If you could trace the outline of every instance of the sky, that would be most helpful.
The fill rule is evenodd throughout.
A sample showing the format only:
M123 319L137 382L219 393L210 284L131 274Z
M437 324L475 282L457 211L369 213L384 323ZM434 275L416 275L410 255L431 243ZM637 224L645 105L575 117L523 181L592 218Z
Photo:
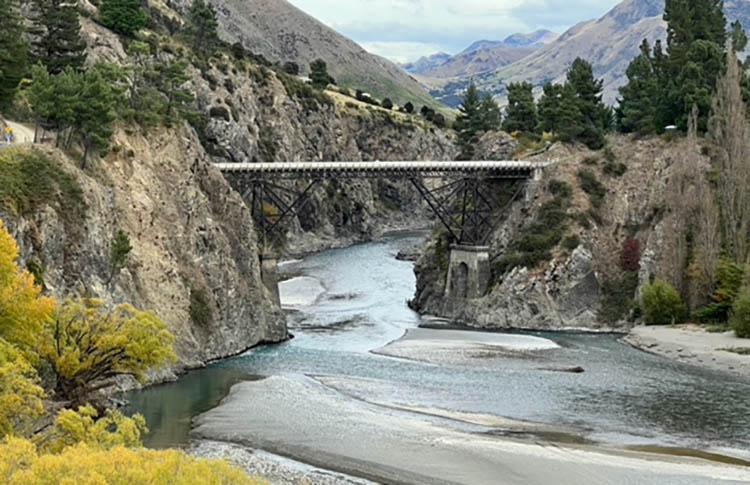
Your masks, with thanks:
M578 22L600 17L622 0L288 0L294 5L363 46L367 50L398 62L406 62L441 51L455 55L476 40L501 40L511 34L531 32L541 28L561 33Z

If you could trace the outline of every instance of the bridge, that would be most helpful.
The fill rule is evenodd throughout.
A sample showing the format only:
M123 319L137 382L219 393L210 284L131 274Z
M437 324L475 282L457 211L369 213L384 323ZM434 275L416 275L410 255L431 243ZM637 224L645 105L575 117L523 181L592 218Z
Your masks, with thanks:
M378 178L409 181L425 201L449 235L451 249L446 296L454 298L478 298L486 293L490 277L490 263L487 242L508 207L525 191L528 183L538 181L549 162L511 161L398 161L372 162L343 161L337 162L238 163L214 164L224 175L234 189L238 191L251 209L265 247L278 236L286 221L297 215L309 201L310 192L322 181L330 180ZM275 279L275 258L267 254L263 258L264 277L268 286L277 293Z

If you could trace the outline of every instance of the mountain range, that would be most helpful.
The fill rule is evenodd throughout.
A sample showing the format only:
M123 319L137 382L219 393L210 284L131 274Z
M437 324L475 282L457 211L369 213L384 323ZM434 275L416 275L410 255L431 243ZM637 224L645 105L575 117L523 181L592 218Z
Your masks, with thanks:
M483 40L475 42L461 52L453 56L445 53L439 53L402 66L408 73L424 78L446 79L458 77L471 77L484 73L493 71L522 59L539 49L556 38L557 34L547 30L540 30L527 34L514 34L501 41Z
M666 25L663 20L664 0L624 0L599 19L582 22L574 26L552 41L535 50L522 58L491 71L465 75L459 74L437 86L432 80L422 80L425 85L431 87L431 94L449 105L457 106L460 96L472 77L481 89L501 99L505 96L507 83L529 81L539 88L546 82L563 82L567 70L575 58L580 57L592 63L596 75L604 80L604 100L611 104L616 102L618 90L626 81L625 71L631 60L638 55L640 44L644 38L652 41L666 38ZM729 23L739 19L746 27L750 27L750 0L725 0L725 9Z

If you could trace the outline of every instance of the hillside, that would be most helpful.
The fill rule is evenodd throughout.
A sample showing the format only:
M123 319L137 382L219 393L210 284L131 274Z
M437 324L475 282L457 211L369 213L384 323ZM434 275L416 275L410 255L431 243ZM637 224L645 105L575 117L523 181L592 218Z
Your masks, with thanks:
M408 100L416 105L427 104L434 107L440 106L425 90L421 85L393 63L381 57L368 53L360 46L284 0L212 0L212 4L216 7L220 24L220 33L223 39L231 43L239 41L250 51L262 55L272 62L296 62L305 74L311 61L321 58L328 63L329 71L340 85L353 89L361 89L380 99L388 97L398 104L405 104ZM174 3L186 8L190 0L178 0Z

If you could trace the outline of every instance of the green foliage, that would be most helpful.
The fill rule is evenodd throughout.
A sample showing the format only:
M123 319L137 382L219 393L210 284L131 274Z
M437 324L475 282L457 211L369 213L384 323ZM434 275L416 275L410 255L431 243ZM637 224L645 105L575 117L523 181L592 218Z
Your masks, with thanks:
M67 224L80 224L85 217L86 206L82 191L76 179L63 170L59 164L38 151L23 149L7 149L0 152L0 206L6 211L24 216L33 214L45 205L51 205Z
M626 72L628 79L628 83L620 89L621 98L616 112L619 129L625 133L635 133L639 135L645 135L657 133L657 115L656 111L659 101L659 82L651 53L651 47L647 40L644 40L641 46L641 53L628 67Z
M8 108L12 103L19 85L28 67L28 45L25 39L25 31L17 0L0 0L0 41L0 110Z
M190 290L190 297L189 312L191 320L193 323L201 328L206 328L213 322L213 312L209 298L205 289L192 287Z
M745 272L741 266L726 258L721 258L716 270L716 289L711 297L712 303L696 312L696 318L700 321L706 323L723 323L729 320L733 304L741 290L745 276Z
M414 106L412 102L407 102L404 106L404 111L409 114L412 114L414 111Z
M610 161L606 161L603 166L602 169L605 174L612 177L621 177L627 172L628 168L624 163L616 161L612 162Z
M662 132L667 125L677 125L681 130L686 131L690 114L694 106L698 108L699 115L698 126L701 131L706 130L708 114L711 108L711 99L718 78L724 70L726 57L727 33L722 0L666 0L664 19L667 23L667 54L663 52L661 42L657 40L652 53L646 40L641 48L641 55L633 60L627 71L629 82L621 91L622 99L617 113L621 131L643 134ZM738 46L746 44L747 38L740 23L734 23L732 27L731 37L732 43Z
M287 75L283 73L277 73L279 79L284 86L287 93L290 97L296 98L302 102L306 109L311 110L317 110L325 106L333 105L333 100L325 93L319 90L315 89L311 86L292 76Z
M389 98L385 98L381 103L381 106L386 109L390 110L393 109L393 103Z
M102 301L86 299L67 301L58 310L54 317L46 322L38 338L37 351L41 359L49 366L56 380L56 394L60 398L81 404L88 402L94 392L108 385L108 380L121 375L130 375L142 381L150 368L165 366L176 359L173 348L174 338L162 321L152 314L138 310L129 305L121 305L109 310Z
M637 272L626 271L618 276L603 280L601 289L602 293L601 304L597 316L601 322L612 324L618 323L624 320L634 308L634 296L639 282Z
M108 284L126 267L132 248L128 234L121 230L118 230L110 246L109 267L109 275Z
M215 9L212 5L204 0L194 0L188 12L186 29L184 33L187 40L194 52L205 58L207 58L214 54L220 43L218 35L218 22Z
M510 133L516 132L529 133L536 133L538 122L536 106L533 93L533 85L527 82L520 83L512 83L508 85L508 105L506 109L505 118L503 122L503 130Z
M578 172L578 178L583 191L588 194L591 204L595 209L599 209L603 204L607 192L605 186L600 182L598 180L594 172L587 169L580 169Z
M564 239L562 244L565 249L569 251L573 251L581 245L581 241L579 235L571 235Z
M742 25L741 21L737 20L731 24L731 28L730 32L732 49L735 53L739 53L744 51L748 44L748 37Z
M643 290L643 306L645 323L649 325L666 325L675 324L683 322L687 315L687 309L680 295L675 288L665 281L658 280L653 283L646 286Z
M532 269L542 262L551 259L553 250L563 240L567 227L568 216L567 211L570 205L572 194L572 188L564 182L552 180L548 189L555 197L544 203L536 215L533 221L522 228L506 249L506 253L495 265L493 269L493 281L499 281L503 274L517 267L524 267Z
M499 128L501 116L500 109L494 99L489 95L482 95L478 90L474 82L472 81L464 96L454 127L458 134L458 144L461 150L460 159L469 160L474 157L475 146L480 136L485 132ZM433 120L435 115L434 111L430 110L432 115L428 119Z
M142 415L136 415L132 418L128 418L118 411L114 410L107 410L103 416L99 416L99 412L90 405L80 406L77 411L66 409L60 412L56 418L52 430L46 433L42 441L42 446L45 451L59 453L71 446L83 444L106 450L118 447L142 447L142 436L148 431L145 420Z
M313 87L320 90L324 90L330 84L335 84L335 81L328 72L327 65L325 61L321 59L317 59L310 63L310 77Z
M750 338L750 289L745 288L733 303L730 321L731 326L738 338Z
M99 11L101 16L102 22L105 26L118 33L128 36L132 36L145 27L147 23L148 19L146 12L142 9L140 0L101 0Z
M32 57L34 61L43 64L51 74L59 74L69 67L75 70L82 70L86 59L86 44L80 34L80 26L78 9L76 3L65 0L31 0L31 27L29 31L32 47Z

